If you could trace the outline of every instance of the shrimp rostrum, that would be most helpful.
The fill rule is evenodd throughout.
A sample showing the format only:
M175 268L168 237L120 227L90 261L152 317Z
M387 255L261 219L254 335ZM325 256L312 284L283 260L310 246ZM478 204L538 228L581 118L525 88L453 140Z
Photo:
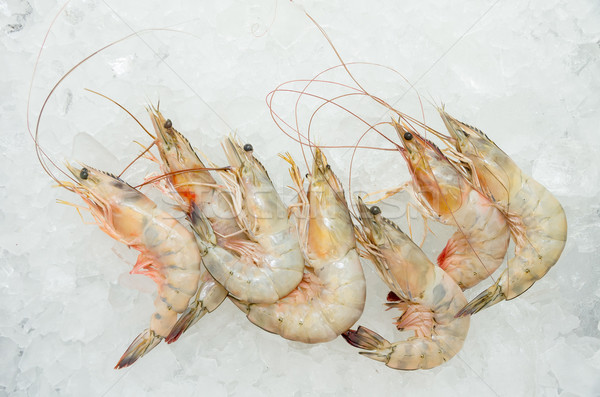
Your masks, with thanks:
M78 168L72 165L66 165L78 183L62 182L65 186L81 196L88 206L91 213L101 229L115 239L141 252L131 273L146 274L155 281L158 287L158 295L154 303L156 308L150 322L150 327L141 333L132 343L121 358L115 368L127 367L152 349L169 334L177 319L178 314L186 310L188 303L196 292L201 274L201 256L192 233L169 214L159 209L155 203L143 194L115 176L85 166Z
M464 306L466 300L460 287L448 274L432 263L417 245L392 222L381 215L381 210L375 206L368 208L359 197L360 228L357 229L357 237L365 249L365 256L372 261L381 278L391 290L388 300L394 300L387 306L400 309L403 313L397 320L396 325L399 330L414 330L415 336L403 341L391 343L376 333L364 327L348 331L342 335L353 346L367 350L359 353L372 359L383 362L389 367L402 370L429 369L440 365L455 356L462 347L468 331L470 321L469 317L455 318L455 314Z
M412 184L415 197L427 215L440 222L457 228L455 232L448 241L446 246L438 258L438 264L464 289L470 288L491 275L501 264L508 248L510 233L505 216L490 199L473 186L433 143L422 137L406 125L394 121L393 123L404 146L400 150L408 165L412 176Z
M298 169L290 156L284 157L292 166L290 173L296 185L295 190L299 193L300 214L298 218L301 243L306 259L306 265L302 281L294 291L273 304L254 304L232 299L240 309L246 312L249 320L258 326L270 332L276 333L285 338L306 343L320 343L332 340L350 328L358 319L363 311L366 294L366 288L364 275L357 252L352 222L344 196L343 187L329 166L323 153L316 149L313 169L307 194L303 189L303 182Z
M458 315L472 314L504 300L514 299L528 289L538 280L543 277L558 260L565 246L567 233L567 222L565 212L556 198L542 185L522 172L515 162L480 130L459 121L447 114L442 108L438 110L451 136L448 140L467 161L465 166L470 167L472 177L507 215L515 245L515 255L507 261L507 269L502 273L497 282L470 302Z

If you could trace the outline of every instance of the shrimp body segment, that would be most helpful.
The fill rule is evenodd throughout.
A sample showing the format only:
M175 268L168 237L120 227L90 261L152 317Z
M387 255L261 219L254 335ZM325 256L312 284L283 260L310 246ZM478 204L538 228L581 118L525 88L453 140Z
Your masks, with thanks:
M307 262L303 279L296 289L287 296L272 304L252 304L236 300L232 300L246 313L249 320L260 327L288 339L308 343L318 343L330 341L349 329L358 319L363 311L366 295L366 287L364 275L357 252L353 226L340 182L331 170L323 153L317 149L315 155L315 160L307 194L303 191L302 181L298 169L290 157L285 158L292 166L291 172L299 194L305 197L299 201L309 204L308 215L299 218L301 240Z
M89 167L79 169L71 165L67 165L78 182L71 187L83 198L101 229L115 239L141 252L132 272L147 275L158 284L158 295L154 303L156 310L151 319L149 328L141 333L129 347L120 360L116 368L129 366L155 346L168 335L177 319L177 315L187 309L189 300L196 294L201 270L201 256L192 233L169 214L159 209L153 201L120 179Z
M440 113L452 137L451 141L459 152L471 161L474 177L491 198L500 206L507 215L515 244L515 256L508 260L506 269L495 284L471 301L460 314L472 314L501 301L513 299L523 293L547 273L558 260L565 246L567 234L567 222L565 212L556 198L542 185L522 172L512 159L499 148L481 131L455 119L440 109Z
M254 303L272 303L287 295L299 284L303 277L304 261L299 247L296 229L287 216L287 208L281 200L262 164L252 154L252 146L247 144L243 147L232 138L226 140L224 147L233 170L225 174L232 193L236 219L250 240L238 240L233 243L228 243L227 247L235 249L236 253L217 246L217 238L206 216L194 210L193 214L198 243L204 252L204 264L213 277L232 295L238 299Z
M420 204L431 217L443 223L457 228L438 258L438 264L464 289L470 288L491 275L501 264L507 251L510 238L510 232L505 216L488 197L476 190L449 161L436 146L405 126L394 122L395 126L404 146L401 152L406 160L412 175L415 195Z
M418 246L393 223L381 216L381 210L377 207L368 208L359 198L360 227L357 231L357 235L366 252L365 256L370 258L382 279L392 291L388 298L393 303L387 303L388 307L398 308L403 312L396 324L399 330L415 330L415 336L403 341L391 343L376 333L364 327L346 332L343 336L350 344L369 351L360 353L372 359L383 362L389 367L402 370L429 369L440 365L454 356L461 349L468 332L470 321L469 317L455 319L455 315L466 302L463 292L456 282L445 272L431 262Z

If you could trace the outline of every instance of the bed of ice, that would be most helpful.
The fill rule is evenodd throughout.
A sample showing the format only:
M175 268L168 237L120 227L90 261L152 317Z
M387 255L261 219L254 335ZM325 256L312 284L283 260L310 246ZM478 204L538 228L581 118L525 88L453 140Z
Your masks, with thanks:
M304 14L303 6L326 30L346 62L374 62L397 69L423 97L424 116L420 114L418 99L398 74L373 66L350 66L360 83L392 104L441 128L430 103L444 103L451 114L482 129L526 171L552 191L564 205L569 221L569 239L558 265L519 299L498 305L475 316L463 350L447 364L429 371L400 372L361 356L341 338L315 347L291 342L256 328L228 301L173 345L161 344L132 367L118 371L112 368L134 337L147 326L153 307L154 283L145 277L128 275L137 253L114 242L95 226L84 223L73 207L56 203L58 198L80 204L75 196L56 187L40 166L26 128L27 97L35 60L51 22L64 2L11 0L0 3L0 117L2 121L0 187L0 395L184 395L237 396L376 395L583 396L600 395L600 156L600 4L595 0L470 1L379 1L375 7L363 1L172 1L73 0L57 18L45 44L31 93L30 123L34 126L42 103L57 80L80 60L108 43L144 29L167 28L142 32L100 53L68 76L50 99L40 125L40 144L55 161L80 160L117 174L142 150L134 141L149 145L150 139L129 116L108 101L83 89L94 89L119 101L150 128L143 106L160 100L161 108L198 148L222 163L219 139L232 130L252 144L282 193L291 201L285 164L276 154L287 150L301 160L300 148L275 126L265 102L266 94L285 81L309 78L339 62L327 41ZM358 150L353 165L351 192L365 192L397 186L409 177L399 154ZM354 144L366 126L330 105L317 114L310 133L321 144ZM382 307L387 291L367 262L368 302L360 322L390 338L404 338L392 328L392 314ZM388 120L390 114L363 97L344 101L373 123ZM351 150L338 149L325 152L347 187ZM400 194L383 206L384 213L406 228L405 208L409 196ZM295 96L282 93L276 96L272 105L288 120L292 120ZM433 259L442 248L449 231L436 226L437 236L429 236L425 248ZM154 165L142 159L123 178L137 184ZM304 130L317 103L308 99L299 105L299 121ZM315 92L333 97L335 88L315 85ZM349 84L346 74L337 71L325 77ZM373 135L368 142L384 147L384 140ZM420 221L413 214L415 230Z

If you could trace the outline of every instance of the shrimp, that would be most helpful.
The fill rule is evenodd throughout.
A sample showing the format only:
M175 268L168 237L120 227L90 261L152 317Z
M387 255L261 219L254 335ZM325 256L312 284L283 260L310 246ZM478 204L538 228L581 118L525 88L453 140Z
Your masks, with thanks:
M171 188L170 194L180 205L189 217L193 205L198 206L199 210L205 213L215 233L217 245L225 246L233 241L248 240L245 234L239 226L232 211L232 204L230 194L218 186L216 181L199 158L187 139L173 127L171 120L165 119L159 110L155 107L148 109L157 137L155 141L162 161L161 167L168 176L167 181ZM200 283L198 293L186 311L180 318L166 339L167 343L171 343L177 340L188 328L194 324L206 313L215 310L227 296L227 290L206 273ZM205 263L211 259L205 258ZM181 171L194 170L187 172Z
M67 163L68 168L77 180L76 184L64 182L64 184L80 195L89 207L92 215L102 230L115 239L141 252L131 273L147 274L158 284L158 295L154 303L156 310L151 318L150 327L144 331L134 340L116 365L117 369L129 366L156 346L164 338L168 335L177 319L177 315L187 309L188 303L196 292L201 274L201 258L199 250L195 243L193 234L166 212L160 210L152 200L117 177L86 166L80 169Z
M393 122L405 148L400 151L408 163L413 179L413 188L417 199L424 209L434 218L445 224L452 225L458 228L438 258L438 264L464 289L472 287L492 274L501 264L508 248L510 233L505 216L486 196L474 188L450 162L437 147L404 125Z
M389 367L402 370L429 369L440 365L453 357L461 349L468 332L470 321L469 317L455 318L455 314L461 309L467 300L458 284L445 272L433 264L416 244L392 222L382 216L379 207L374 206L369 209L358 197L358 205L360 216L360 229L357 227L357 237L366 250L366 256L373 262L381 278L393 292L388 295L388 300L398 301L386 304L390 307L395 307L403 311L396 323L398 330L415 330L415 336L403 341L391 343L376 333L364 327L348 331L342 335L353 346L368 350L359 353L372 359L383 362Z
M251 322L267 331L276 333L287 339L308 343L318 343L331 341L350 328L358 319L363 311L366 295L365 279L356 248L356 243L352 222L344 196L343 187L331 169L323 153L316 149L312 175L310 179L308 194L303 189L303 182L296 165L289 154L285 159L293 166L290 171L300 197L300 202L308 205L309 218L300 218L300 234L303 239L302 243L307 261L303 280L293 292L273 304L254 304L232 299L235 304L246 313Z
M192 203L196 204L209 220L217 236L219 245L226 245L228 235L247 240L245 234L239 226L234 215L231 195L224 188L219 186L208 170L204 170L205 166L196 153L187 139L173 127L172 121L164 118L160 111L156 108L150 108L148 111L157 134L156 143L161 158L163 171L170 176L168 180L183 202L182 208L186 213L190 213ZM187 170L194 170L189 172L181 172Z
M463 156L467 158L472 166L474 176L493 200L504 210L510 221L511 230L515 244L515 256L509 259L506 270L502 273L497 282L470 302L458 315L472 314L504 300L514 299L528 289L538 280L543 277L558 260L566 244L567 224L565 212L556 198L539 183L522 172L512 159L481 131L455 119L439 108L440 114L451 136L450 141Z
M236 219L251 241L239 240L235 242L236 250L243 253L241 257L217 245L217 238L207 216L194 207L192 214L194 221L197 241L203 253L204 264L213 277L232 295L240 300L256 303L272 303L290 293L300 282L303 276L304 262L298 241L296 230L287 215L287 208L281 200L263 166L252 154L252 145L247 144L243 147L232 138L228 138L224 144L225 152L234 169L223 174L231 188Z

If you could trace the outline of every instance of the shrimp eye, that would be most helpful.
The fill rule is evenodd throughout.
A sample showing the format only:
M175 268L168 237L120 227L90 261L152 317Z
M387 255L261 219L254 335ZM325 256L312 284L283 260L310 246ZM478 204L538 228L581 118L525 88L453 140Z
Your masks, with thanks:
M331 168L331 167L328 163L326 166L327 171L328 170L332 169Z
M309 178L309 174L307 173L306 172L305 178L309 179L307 178Z
M164 128L170 129L171 127L172 129L172 121L169 119L168 118L164 124Z
M80 172L80 178L84 180L86 180L87 179L89 174L87 169L86 168L82 168Z
M381 211L379 207L377 206L372 206L370 209L371 214L373 215L377 215L381 213Z
M412 140L413 136L410 132L406 132L404 135L404 139L409 141Z
M247 152L253 151L253 147L252 145L248 143L243 146L243 150Z

